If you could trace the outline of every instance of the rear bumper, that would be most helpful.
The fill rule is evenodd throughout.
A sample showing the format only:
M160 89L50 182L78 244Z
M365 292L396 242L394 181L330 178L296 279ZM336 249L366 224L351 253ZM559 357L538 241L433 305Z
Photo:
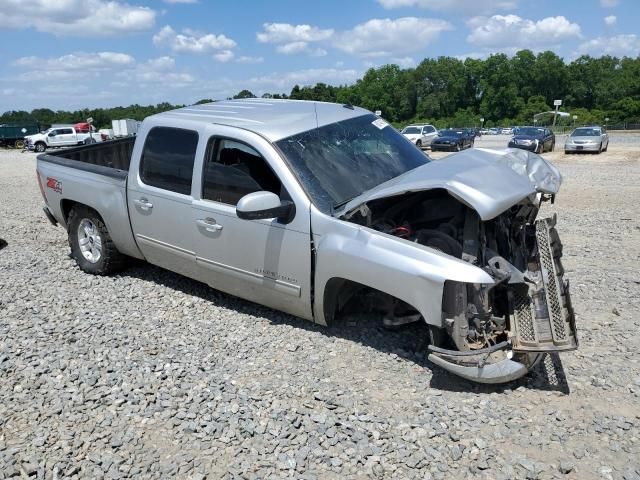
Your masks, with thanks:
M600 144L585 144L581 145L569 144L565 144L565 152L596 152L600 150Z
M51 212L48 207L44 206L43 209L45 215L49 221L53 226L57 226L58 225L58 221L55 218Z

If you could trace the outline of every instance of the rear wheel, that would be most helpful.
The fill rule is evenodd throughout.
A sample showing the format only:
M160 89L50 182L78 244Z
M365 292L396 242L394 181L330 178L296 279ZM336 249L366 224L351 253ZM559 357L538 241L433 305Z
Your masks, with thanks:
M24 140L16 140L15 143L15 148L22 149L25 147L25 143Z
M93 210L85 206L77 206L72 208L67 221L68 238L72 256L80 268L85 272L97 275L106 275L121 270L125 265L126 257L117 250L101 217Z

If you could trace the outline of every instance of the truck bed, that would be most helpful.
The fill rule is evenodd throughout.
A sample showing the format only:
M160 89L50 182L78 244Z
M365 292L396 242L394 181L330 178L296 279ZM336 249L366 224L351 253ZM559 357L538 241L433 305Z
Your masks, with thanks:
M135 137L130 137L65 149L54 152L42 154L38 156L38 160L52 163L86 171L118 178L126 178L129 168L132 153L135 141Z

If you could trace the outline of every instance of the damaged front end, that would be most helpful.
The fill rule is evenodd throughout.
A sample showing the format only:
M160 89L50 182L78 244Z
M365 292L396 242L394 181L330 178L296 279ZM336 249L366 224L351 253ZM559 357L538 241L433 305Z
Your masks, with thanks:
M429 359L437 365L459 376L482 383L502 383L522 377L541 359L543 353L572 350L578 347L574 313L571 304L568 280L563 280L562 246L555 227L555 217L529 222L527 216L507 215L485 224L476 221L479 235L465 238L462 258L482 268L495 280L495 284L485 285L446 281L443 296L443 329L447 334L447 339L440 333L432 336ZM443 348L447 341L456 348Z
M578 346L574 314L561 260L562 244L555 227L557 218L536 219L542 202L553 200L561 181L559 173L539 156L531 154L498 154L497 160L487 151L467 154L475 156L475 176L469 175L463 161L423 171L431 174L449 168L450 178L442 181L430 181L435 188L418 190L418 175L405 184L412 188L395 188L395 195L372 195L356 209L348 210L343 218L404 240L418 243L469 263L483 270L493 279L493 283L481 284L444 280L441 319L426 319L430 332L429 360L455 375L480 383L504 383L524 376L546 353L573 350ZM406 304L390 309L384 320L397 325L419 318ZM485 186L496 178L484 181L482 174L488 171L509 183L501 191ZM520 198L506 208L507 200Z

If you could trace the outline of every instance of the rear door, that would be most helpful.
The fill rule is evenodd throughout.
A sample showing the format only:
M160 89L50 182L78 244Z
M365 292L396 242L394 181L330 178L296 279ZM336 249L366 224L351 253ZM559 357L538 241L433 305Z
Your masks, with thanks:
M311 320L311 259L309 201L299 193L299 187L273 147L264 140L249 132L217 126L208 140L202 171L200 198L194 201L192 213L192 231L195 238L196 259L201 278L216 289ZM270 191L287 200L292 200L297 207L293 221L285 224L276 219L256 220L242 220L236 215L236 205L243 196L258 191Z
M430 125L423 127L422 131L423 137L423 145L427 146L431 144L432 140L437 136L437 133L434 127Z
M196 278L194 242L191 233L192 180L195 160L198 151L199 133L194 129L155 126L149 130L141 152L134 151L134 155L140 155L136 171L132 170L129 175L128 207L135 239L142 253L149 262L187 276ZM131 165L136 168L136 162Z

